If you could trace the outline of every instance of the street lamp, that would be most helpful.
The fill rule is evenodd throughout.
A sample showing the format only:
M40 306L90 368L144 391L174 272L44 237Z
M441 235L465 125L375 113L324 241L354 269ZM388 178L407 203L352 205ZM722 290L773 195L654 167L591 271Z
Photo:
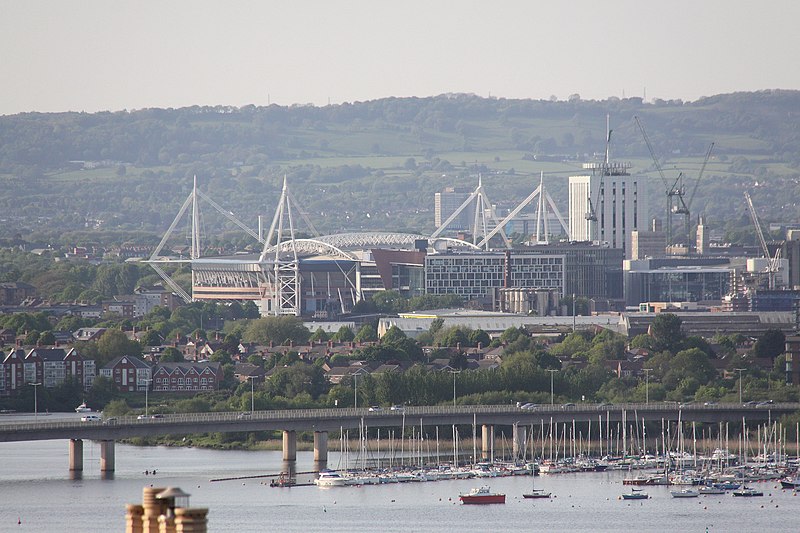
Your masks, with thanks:
M649 374L653 369L648 368L644 368L643 371L645 372L646 376L646 404L649 404Z
M28 384L34 387L34 406L35 418L38 418L38 399L37 390L38 386L42 385L42 383L40 382L32 382Z
M354 390L354 408L357 408L357 401L358 397L357 392L357 379L358 375L357 374L353 374Z
M451 372L453 376L453 405L455 408L456 404L456 375L460 373L462 371L451 370Z
M742 403L742 372L746 370L747 369L741 368L737 368L733 370L740 372L739 373L739 403Z
M148 395L150 383L154 380L151 378L147 378L149 379L145 379L141 380L145 383L145 417L149 416L148 415Z
M257 376L247 376L247 378L251 383L251 416L254 412L254 385L255 377Z
M551 380L551 405L555 404L554 403L554 373L558 371L559 370L553 369L547 369L548 373L549 371L551 376L550 382Z

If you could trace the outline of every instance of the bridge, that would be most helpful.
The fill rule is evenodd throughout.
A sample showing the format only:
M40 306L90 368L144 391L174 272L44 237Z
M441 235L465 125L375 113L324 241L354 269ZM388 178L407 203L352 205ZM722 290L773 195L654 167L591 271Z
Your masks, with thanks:
M145 418L133 417L111 417L96 421L38 421L0 424L0 442L65 439L69 441L69 467L71 471L83 471L83 439L99 441L101 472L113 472L115 467L114 443L118 440L136 437L221 432L283 431L283 460L296 461L296 432L307 431L314 433L314 460L319 463L327 462L327 436L329 431L362 427L375 428L427 425L432 426L481 425L483 457L487 457L494 438L494 425L511 426L513 431L512 441L515 452L525 440L527 426L552 423L581 422L615 423L659 420L710 423L771 420L800 410L800 403L720 404L681 404L667 403L539 405L526 409L511 405L475 406L410 406L394 410L367 408L306 409L176 414Z

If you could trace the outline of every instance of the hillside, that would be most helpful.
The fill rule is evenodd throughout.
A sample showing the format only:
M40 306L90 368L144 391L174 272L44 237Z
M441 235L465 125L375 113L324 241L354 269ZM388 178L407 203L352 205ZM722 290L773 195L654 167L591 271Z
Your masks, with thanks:
M698 188L692 211L706 213L712 225L728 230L730 238L753 241L741 192L749 190L764 222L797 222L800 216L795 199L800 197L797 168L800 163L800 91L766 91L713 96L695 102L663 101L644 103L638 98L597 101L553 101L490 99L469 95L445 95L429 98L397 98L322 107L197 107L97 113L32 113L0 117L0 205L3 211L0 237L67 241L156 242L183 203L195 174L203 191L255 228L258 213L271 218L283 175L317 227L324 232L371 229L423 232L433 231L433 193L450 184L474 188L480 172L487 193L499 209L510 208L534 189L543 170L549 192L566 207L566 177L605 148L606 113L612 120L612 158L632 162L634 171L652 176L652 214L663 217L663 188L633 117L640 117L668 176L696 175L711 140L716 143L714 155ZM209 212L203 222L221 240L238 233Z

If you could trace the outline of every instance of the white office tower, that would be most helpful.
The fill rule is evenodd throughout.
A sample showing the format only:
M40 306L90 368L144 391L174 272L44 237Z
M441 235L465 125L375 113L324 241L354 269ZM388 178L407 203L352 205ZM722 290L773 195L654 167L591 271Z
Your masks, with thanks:
M601 162L583 164L585 174L569 177L569 223L571 239L575 241L590 241L625 250L625 258L630 258L631 242L631 232L635 230L646 229L649 217L645 177L630 176L629 171L630 163L610 162L610 147L611 129L608 130L605 159Z

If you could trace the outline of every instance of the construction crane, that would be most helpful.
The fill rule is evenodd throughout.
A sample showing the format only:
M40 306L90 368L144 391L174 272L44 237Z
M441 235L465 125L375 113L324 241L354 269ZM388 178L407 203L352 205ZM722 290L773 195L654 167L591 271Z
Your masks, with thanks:
M690 235L691 211L691 206L700 182L715 145L713 141L707 151L690 196L686 202L685 195L686 191L684 183L684 174L681 172L678 177L679 184L676 189L678 202L674 210L674 214L683 214L685 218L684 221L684 234L687 239L687 247L691 241Z
M773 291L776 287L776 275L779 270L781 250L779 246L774 255L770 254L764 234L749 193L745 191L744 194L750 215L755 227L757 236L759 240L764 256L768 261L767 269L769 289Z
M672 182L666 178L647 134L638 116L634 116L635 120L642 134L655 166L664 185L667 205L666 208L666 241L668 247L674 244L673 237L672 216L675 209L674 197L682 197L679 186L680 176Z

